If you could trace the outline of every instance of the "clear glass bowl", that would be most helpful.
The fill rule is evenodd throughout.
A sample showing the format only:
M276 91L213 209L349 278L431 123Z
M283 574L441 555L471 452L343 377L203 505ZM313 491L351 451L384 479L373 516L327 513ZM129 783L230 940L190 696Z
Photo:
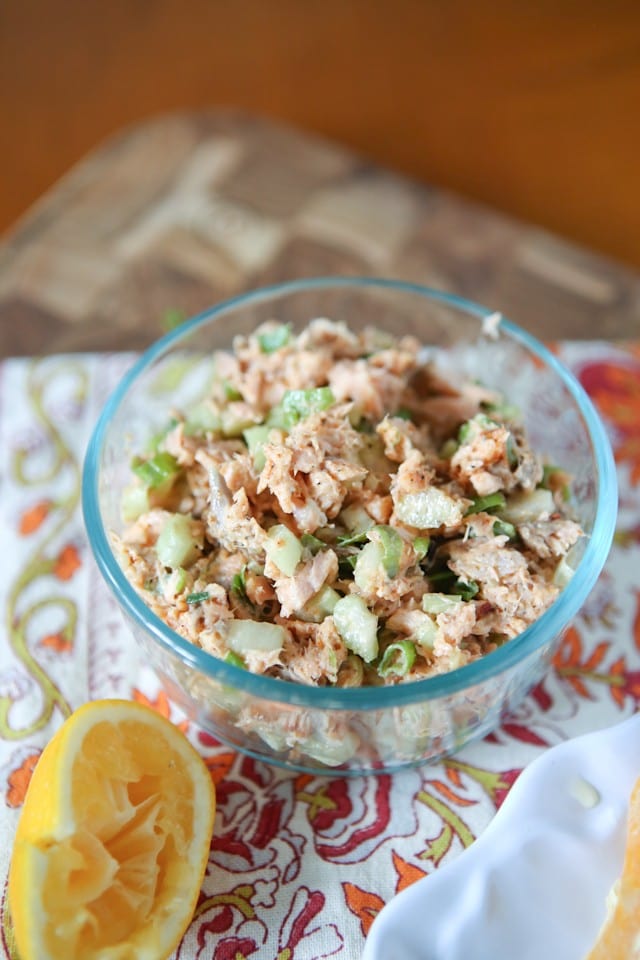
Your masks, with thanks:
M413 284L380 279L324 278L295 282L259 290L222 303L178 328L149 349L126 375L106 405L89 444L83 478L83 502L87 533L100 569L125 614L145 660L153 666L169 696L198 724L219 740L254 757L302 771L347 774L382 772L434 760L491 731L539 680L572 618L580 608L600 573L611 545L617 508L616 476L608 438L591 402L579 384L544 346L512 323L501 319L498 336L490 336L489 310L460 298ZM230 346L234 334L247 334L268 318L290 323L298 330L318 316L344 321L356 329L369 326L416 335L424 345L436 348L439 365L501 390L521 410L533 447L572 473L571 504L588 537L582 538L574 576L551 608L524 632L484 658L446 674L416 682L373 688L312 687L254 674L221 661L179 636L148 609L125 577L110 546L110 531L121 531L120 504L122 489L130 480L130 461L165 423L170 407L187 408L204 394L211 374L211 351Z

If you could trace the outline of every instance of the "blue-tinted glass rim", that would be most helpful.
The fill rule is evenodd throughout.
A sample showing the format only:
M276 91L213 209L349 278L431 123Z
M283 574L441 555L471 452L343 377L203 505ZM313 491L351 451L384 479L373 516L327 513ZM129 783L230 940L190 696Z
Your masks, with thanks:
M308 290L351 287L373 287L422 296L482 320L494 311L464 298L416 283L373 277L334 277L328 276L271 285L227 299L187 321L146 350L119 383L105 405L92 434L85 458L82 485L83 511L87 532L99 569L126 613L153 639L187 665L220 682L236 687L265 700L317 708L356 710L386 709L418 702L431 701L478 684L514 666L556 636L573 619L598 578L610 548L617 515L617 480L612 452L604 427L591 401L577 380L539 340L506 318L501 319L500 329L535 355L557 374L581 411L592 441L597 471L597 498L594 526L582 558L571 581L551 607L525 631L489 655L445 674L395 686L354 688L310 687L252 673L225 663L178 635L146 606L130 584L113 555L99 509L98 482L102 447L108 425L132 385L154 361L201 325L233 308Z

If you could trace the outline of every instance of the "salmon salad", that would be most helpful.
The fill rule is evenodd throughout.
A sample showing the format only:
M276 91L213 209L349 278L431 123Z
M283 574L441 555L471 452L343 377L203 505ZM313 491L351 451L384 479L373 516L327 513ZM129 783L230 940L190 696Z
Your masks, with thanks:
M319 318L297 333L289 325L270 320L214 356L214 375L206 396L190 409L168 411L166 426L132 462L132 478L122 497L123 532L112 539L126 577L150 609L178 634L220 659L252 672L302 684L345 687L405 683L448 672L486 655L510 641L545 612L571 577L571 550L584 534L570 512L569 475L531 448L518 411L493 389L440 372L426 347L410 336L395 336L371 328L355 332L342 322Z

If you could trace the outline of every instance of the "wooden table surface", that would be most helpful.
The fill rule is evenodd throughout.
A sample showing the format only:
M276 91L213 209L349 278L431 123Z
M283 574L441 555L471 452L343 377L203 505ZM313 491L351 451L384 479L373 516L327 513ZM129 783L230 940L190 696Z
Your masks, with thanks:
M191 315L235 293L265 284L299 277L333 274L373 274L409 279L464 295L500 311L541 338L628 338L640 336L640 276L630 269L572 245L538 229L383 169L342 147L256 117L219 111L166 116L128 129L81 162L28 213L0 249L0 356L143 348L162 334L168 315Z

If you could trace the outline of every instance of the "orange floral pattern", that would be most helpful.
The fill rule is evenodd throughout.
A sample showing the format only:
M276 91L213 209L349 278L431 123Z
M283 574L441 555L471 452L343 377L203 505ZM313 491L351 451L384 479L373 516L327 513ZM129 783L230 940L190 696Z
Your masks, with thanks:
M172 960L342 960L361 955L363 942L376 917L392 897L449 863L471 845L505 799L522 769L561 737L612 724L640 708L640 587L636 573L640 560L640 448L635 424L640 422L640 345L631 350L577 343L553 345L558 358L568 363L593 397L611 437L617 462L622 506L616 540L605 571L554 654L552 667L532 692L482 744L471 744L444 762L391 776L343 778L282 770L238 753L185 719L136 652L134 643L93 563L88 561L78 499L68 495L67 478L79 469L99 398L106 396L129 362L118 356L78 359L73 376L57 363L74 397L78 392L77 370L82 371L90 403L85 407L66 403L61 411L75 410L72 428L46 415L47 362L13 361L2 365L0 380L0 423L16 452L16 469L9 471L8 494L0 504L9 538L3 549L16 561L4 618L7 641L0 645L0 742L5 802L0 808L4 837L10 836L39 753L66 713L90 696L130 697L155 709L183 729L204 758L216 786L217 814L207 873L193 923ZM34 396L34 412L16 424L3 419L10 398ZM0 960L11 957L7 935L0 943ZM0 850L0 867L6 871L9 852ZM56 396L64 395L64 385L56 380ZM61 479L50 464L60 465Z

